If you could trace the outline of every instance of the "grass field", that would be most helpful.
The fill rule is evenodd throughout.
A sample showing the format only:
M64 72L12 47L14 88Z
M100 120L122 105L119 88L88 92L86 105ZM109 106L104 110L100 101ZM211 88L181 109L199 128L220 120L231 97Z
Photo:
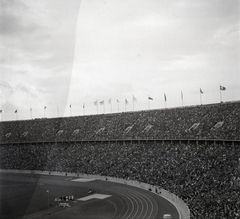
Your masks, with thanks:
M173 205L161 197L151 192L133 187L120 184L97 180L91 181L86 181L82 179L75 181L78 178L74 178L59 176L37 175L25 174L0 173L0 219L21 218L25 219L46 218L56 219L67 218L73 218L84 219L89 218L118 219L122 218L126 219L141 218L162 218L164 213L171 213L173 219L178 219L179 217L177 210ZM64 201L56 201L56 198L74 195L74 200ZM59 203L69 203L70 207L59 207ZM94 191L94 194L89 194L89 191Z

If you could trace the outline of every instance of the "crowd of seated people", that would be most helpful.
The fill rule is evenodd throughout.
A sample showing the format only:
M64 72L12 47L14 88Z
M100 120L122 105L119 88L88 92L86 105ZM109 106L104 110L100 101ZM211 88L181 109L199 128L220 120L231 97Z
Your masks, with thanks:
M240 218L240 188L234 180L240 176L240 165L239 160L240 146L236 144L185 144L155 143L103 143L56 143L24 145L0 145L0 169L14 169L33 170L52 171L82 173L115 177L144 182L152 185L156 185L173 193L182 198L189 207L191 212L192 218L206 218L210 219L223 218Z
M83 116L63 118L24 120L26 121L0 122L0 169L15 169L69 172L93 174L135 180L158 186L175 194L184 200L190 208L193 218L238 218L240 214L239 188L240 170L239 158L240 148L238 144L214 144L204 145L193 143L184 144L156 143L101 143L100 140L123 139L219 139L240 140L240 102L230 102L228 103L143 111ZM97 143L90 143L76 142L83 140L93 140ZM11 144L20 142L29 144ZM41 144L35 142L46 142Z
M54 141L67 141L90 140L130 139L207 139L229 139L233 140L240 139L240 102L231 102L227 103L175 108L120 113L83 116L63 118L41 119L6 122L0 122L1 137L0 142L5 143L19 142Z

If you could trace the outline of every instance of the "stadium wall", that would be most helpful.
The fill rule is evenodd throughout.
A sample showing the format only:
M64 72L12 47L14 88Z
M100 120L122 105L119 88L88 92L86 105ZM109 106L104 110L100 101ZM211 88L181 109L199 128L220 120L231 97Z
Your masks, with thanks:
M127 185L132 186L146 190L147 190L156 194L166 199L173 204L176 208L179 214L179 219L189 219L190 217L190 211L188 207L185 202L175 195L163 189L158 186L155 186L140 182L131 180L127 180L118 178L105 176L95 175L77 173L57 172L42 171L22 170L8 170L0 169L0 172L9 173L22 173L29 174L50 175L65 176L80 177L90 179L98 179Z

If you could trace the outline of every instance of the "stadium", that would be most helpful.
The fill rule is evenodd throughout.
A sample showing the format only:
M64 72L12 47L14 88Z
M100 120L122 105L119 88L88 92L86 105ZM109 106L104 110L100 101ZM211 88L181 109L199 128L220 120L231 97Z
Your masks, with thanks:
M240 64L240 35L239 26L240 2L232 0L228 1L218 0L207 1L197 0L140 0L121 1L117 0L43 0L39 1L25 0L1 0L0 15L0 176L0 219L64 219L229 219L240 219Z
M50 118L5 122L0 122L1 138L0 153L1 184L1 203L7 203L1 206L1 218L16 218L20 215L24 218L63 218L67 216L71 218L99 218L162 218L165 213L171 214L172 218L240 218L239 190L240 170L240 163L239 159L240 151L240 101L223 103L119 113L55 118ZM91 201L83 205L69 199L68 203L73 207L69 210L56 205L56 197L58 202L67 203L61 197L72 196L80 198L96 195ZM14 204L18 198L24 203L23 199L30 201L26 205L31 206L29 210L20 205ZM170 210L169 204L160 204L159 198L153 198L154 194L177 207ZM130 202L134 198L140 200L135 203L127 204L132 211L126 209L125 204L120 204L127 201L127 197ZM143 207L146 196L152 205L152 211L148 212L149 207ZM185 204L184 217L177 213ZM106 198L102 203L98 202L104 194L113 199ZM164 195L164 191L174 195L174 199ZM9 210L10 206L14 206L15 214ZM47 205L46 198L50 193L50 199ZM87 184L76 183L82 180ZM78 190L72 189L77 186Z

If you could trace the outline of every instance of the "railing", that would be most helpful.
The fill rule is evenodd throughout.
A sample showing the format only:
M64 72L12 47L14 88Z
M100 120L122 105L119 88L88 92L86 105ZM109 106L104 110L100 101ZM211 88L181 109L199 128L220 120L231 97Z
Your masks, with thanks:
M23 142L25 141L19 142L0 142L0 145L8 145L35 144L39 144L58 143L101 143L99 142L106 143L119 142L126 143L130 142L131 143L143 143L145 142L162 143L160 142L164 143L168 142L173 143L183 143L187 144L190 143L202 144L215 143L219 143L226 144L224 143L239 144L240 142L240 140L222 139L159 139L149 138L145 138L143 139L119 139L95 140L74 140L54 141L29 141Z

